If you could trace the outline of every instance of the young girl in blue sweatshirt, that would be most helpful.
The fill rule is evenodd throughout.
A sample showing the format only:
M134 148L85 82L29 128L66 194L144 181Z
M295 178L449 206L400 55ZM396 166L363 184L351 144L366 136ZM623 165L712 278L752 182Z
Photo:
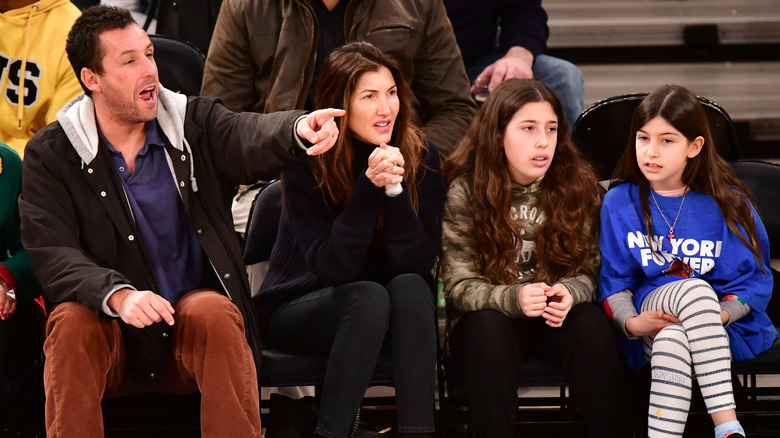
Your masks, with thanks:
M745 433L736 418L731 378L731 360L745 361L768 349L778 335L766 312L773 284L768 262L769 247L766 231L752 204L750 190L735 175L729 166L716 152L703 108L696 97L682 86L666 85L649 94L634 112L631 129L636 136L619 161L601 211L600 247L602 252L599 286L605 310L629 339L629 360L634 368L641 368L648 359L651 365L651 385L648 421L648 437L682 437L690 405L692 378L697 379L707 410L714 422L716 438L744 437Z

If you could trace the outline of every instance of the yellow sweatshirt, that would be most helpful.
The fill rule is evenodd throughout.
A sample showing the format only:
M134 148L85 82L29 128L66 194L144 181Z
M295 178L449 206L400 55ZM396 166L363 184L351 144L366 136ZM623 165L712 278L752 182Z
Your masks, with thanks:
M22 156L26 143L37 131L56 119L56 112L82 91L78 81L67 58L65 50L67 35L73 23L80 14L79 9L68 0L41 0L28 6L0 13L0 141L7 144Z

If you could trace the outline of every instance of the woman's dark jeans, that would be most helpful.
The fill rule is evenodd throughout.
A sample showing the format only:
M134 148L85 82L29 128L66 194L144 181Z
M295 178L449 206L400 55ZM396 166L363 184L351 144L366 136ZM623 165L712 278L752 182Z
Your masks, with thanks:
M425 433L434 431L433 413L434 409L436 347L434 297L426 281L418 274L402 274L384 286L375 282L363 281L313 291L279 306L269 319L265 342L271 347L301 354L329 356L317 429L316 433L331 438L345 438L352 421L360 405L374 370L385 339L389 338L400 433Z

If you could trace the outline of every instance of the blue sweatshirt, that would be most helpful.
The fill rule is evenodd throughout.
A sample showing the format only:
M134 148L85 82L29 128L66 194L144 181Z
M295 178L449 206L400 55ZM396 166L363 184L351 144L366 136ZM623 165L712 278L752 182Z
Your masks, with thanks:
M768 349L777 337L777 332L765 312L772 293L773 281L769 265L769 247L767 234L763 224L752 206L765 272L746 245L729 229L715 200L708 195L693 191L687 193L672 239L667 236L669 228L651 198L650 203L653 226L652 243L648 241L641 210L638 185L626 183L613 188L605 196L601 211L600 245L602 256L599 284L601 302L619 291L633 291L634 304L638 310L646 296L661 285L686 278L701 278L711 285L721 300L728 294L734 294L750 306L750 313L726 327L734 360L745 361ZM667 220L672 222L677 215L683 197L671 197L655 196ZM629 362L645 363L640 345L637 339L630 348ZM656 249L655 257L650 245Z

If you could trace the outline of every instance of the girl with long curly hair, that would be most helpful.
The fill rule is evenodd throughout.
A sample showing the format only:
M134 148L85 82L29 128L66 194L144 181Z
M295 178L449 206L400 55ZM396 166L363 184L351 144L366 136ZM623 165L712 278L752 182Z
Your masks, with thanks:
M537 356L570 371L572 390L581 409L590 437L622 437L622 398L619 388L623 366L616 349L614 333L604 313L594 305L599 259L597 240L601 189L592 170L568 137L567 125L558 98L539 81L514 79L502 82L487 98L468 132L444 168L449 185L443 220L441 272L449 319L452 351L465 359L467 392L471 417L470 429L478 438L514 437L518 381L525 358Z
M650 361L651 377L647 433L651 437L682 437L690 405L693 376L697 379L706 407L714 422L716 438L744 437L745 433L736 417L731 374L731 360L748 360L772 346L778 334L765 312L774 284L768 265L768 240L765 228L753 207L749 188L737 178L727 163L717 154L704 109L694 94L682 86L665 85L650 93L632 114L631 131L634 135L619 161L602 207L600 243L602 258L599 287L605 310L630 341L626 343L630 363L637 370Z
M373 372L386 337L391 358L398 414L399 437L426 436L433 433L436 349L433 266L439 250L442 212L446 189L437 150L412 123L410 94L396 61L368 43L356 41L334 51L323 64L315 97L316 107L335 105L346 112L338 121L340 134L334 147L313 161L282 173L284 200L278 238L272 252L268 273L256 299L265 342L271 347L302 353L329 356L316 434L332 438L346 437Z

